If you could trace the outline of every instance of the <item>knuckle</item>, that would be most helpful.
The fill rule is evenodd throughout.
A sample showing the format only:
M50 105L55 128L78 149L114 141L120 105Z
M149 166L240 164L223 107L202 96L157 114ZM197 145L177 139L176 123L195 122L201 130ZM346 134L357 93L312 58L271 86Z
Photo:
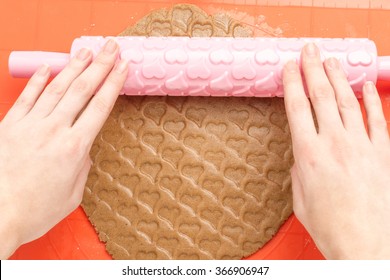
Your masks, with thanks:
M108 68L108 67L112 67L114 63L114 60L110 57L102 54L98 56L97 57L93 63L99 67Z
M317 101L325 99L327 99L331 96L332 96L333 91L330 86L326 85L320 85L312 88L311 93L311 98Z
M52 82L54 83L51 83L47 86L46 91L48 93L51 95L62 96L64 92L64 88L56 82Z
M85 94L87 94L91 92L92 90L92 88L89 82L84 78L79 78L75 80L72 85L72 90L78 93Z
M344 97L339 99L338 101L338 105L340 109L350 110L354 110L359 108L359 105L357 99L353 96L347 96L349 97Z
M324 69L324 67L322 61L317 57L309 57L305 56L302 60L303 67L305 68L309 71L316 71Z
M387 122L385 119L378 116L379 117L372 118L371 122L370 120L370 125L376 128L376 129L383 130L387 130L388 127Z
M41 90L46 84L46 79L42 77L38 77L34 76L28 81L27 86L28 87L34 90Z
M54 120L54 121L49 119L45 119L44 121L44 125L46 132L47 135L50 139L50 137L54 137L60 133L61 127L58 122Z
M291 67L295 67L296 66L292 66L288 65L290 66L285 66L285 68L283 70L283 82L286 84L296 84L298 80L299 82L297 83L301 83L301 77L298 66L297 69Z
M118 92L121 90L125 83L124 78L117 74L111 73L108 77L105 82L107 84L111 91Z
M298 91L301 91L303 87L303 84L301 79L300 76L296 76L291 74L287 75L284 75L283 78L283 88L286 96L287 95L292 95Z
M78 158L82 156L84 154L85 150L82 137L74 135L75 136L73 136L65 142L64 149L66 155L71 157L72 158Z
M92 101L92 105L94 110L95 110L99 113L104 114L109 114L111 110L111 106L102 98L96 95Z
M300 151L300 155L296 160L301 169L303 169L307 168L311 170L314 170L318 168L319 161L321 160L317 154L316 152L316 148L315 148L309 143L304 143L301 148Z
M16 106L21 107L31 108L35 104L34 100L31 99L24 96L20 96L16 101L15 104Z
M310 108L309 101L305 98L296 98L287 103L288 109L291 113L300 113L306 110L309 110Z

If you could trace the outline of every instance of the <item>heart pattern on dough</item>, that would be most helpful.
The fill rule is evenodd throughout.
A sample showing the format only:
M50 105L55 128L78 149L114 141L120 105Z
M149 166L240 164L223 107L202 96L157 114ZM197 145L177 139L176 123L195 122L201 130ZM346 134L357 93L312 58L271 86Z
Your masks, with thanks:
M83 201L83 208L96 229L108 252L116 259L239 259L255 252L270 239L292 212L292 200L288 174L292 160L292 153L286 151L283 158L279 157L285 147L290 147L289 132L280 128L287 123L282 99L205 97L120 96L108 120L97 137L90 153L94 162L88 178ZM250 30L225 14L210 16L196 6L181 4L168 9L154 11L121 35L128 36L235 36L242 35L251 36ZM158 66L171 67L163 55L157 59L153 56L154 50L164 47L164 42L145 46L150 55L144 54L145 67L137 72L130 67L129 74L134 80L133 88L141 87L140 80L144 83L146 93L157 94L166 90L165 82L180 72L175 73L167 78ZM199 50L198 68L181 73L188 79L195 78L198 85L187 89L199 95L208 95L212 92L223 96L232 85L226 82L226 75L215 75L213 88L205 84L203 79L212 74L202 69L202 63L209 64L208 45L197 43L195 39L182 48ZM215 54L216 67L223 67L232 61L232 57ZM245 53L254 46L236 43L231 51L236 55ZM268 27L261 33L264 25L260 25L256 34L269 35L272 28ZM238 94L244 90L255 92L255 88L245 89L236 84L233 89ZM176 95L180 95L181 83L173 80ZM174 64L185 61L175 56L167 57ZM154 79L162 79L158 86L151 86ZM240 74L242 78L251 78L251 73ZM254 68L261 67L255 62L251 62ZM255 47L258 52L263 49Z

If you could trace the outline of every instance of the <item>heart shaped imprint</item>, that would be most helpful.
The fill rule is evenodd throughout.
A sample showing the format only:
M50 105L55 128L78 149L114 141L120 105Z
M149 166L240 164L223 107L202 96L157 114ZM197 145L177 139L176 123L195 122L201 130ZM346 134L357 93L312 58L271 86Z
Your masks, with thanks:
M223 97L140 97L120 96L109 119L96 139L91 155L94 162L89 176L83 201L84 209L113 259L239 259L254 253L270 239L292 212L292 199L289 172L292 160L291 143L282 99ZM143 36L162 35L188 36L203 35L252 37L252 31L224 13L210 16L196 6L183 4L152 12L133 26L125 30L121 35ZM180 57L174 56L171 63L181 63ZM226 63L225 57L214 57L219 61ZM268 26L263 35L271 34ZM190 46L202 50L204 46ZM180 104L180 109L172 104ZM260 128L266 128L263 134Z

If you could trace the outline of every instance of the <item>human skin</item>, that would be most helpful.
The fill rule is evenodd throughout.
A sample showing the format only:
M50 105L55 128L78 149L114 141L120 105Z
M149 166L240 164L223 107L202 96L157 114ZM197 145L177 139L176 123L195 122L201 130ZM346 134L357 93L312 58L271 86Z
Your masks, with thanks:
M91 162L89 152L95 138L109 114L122 88L128 72L128 61L118 61L119 46L111 39L92 63L92 53L84 48L70 62L66 68L47 85L50 74L49 66L44 65L35 73L15 103L0 124L0 211L1 215L0 230L0 258L7 258L21 245L40 237L80 205Z
M284 69L283 76L286 109L291 133L295 163L291 169L294 212L313 238L317 246L327 259L390 259L390 145L388 129L378 93L373 83L367 82L363 89L363 102L367 117L368 132L364 124L359 104L347 80L338 60L334 58L321 62L318 48L313 44L308 44L302 52L302 68L310 100L306 96L299 68L293 60L287 63ZM313 107L318 124L318 132L312 116L310 103Z

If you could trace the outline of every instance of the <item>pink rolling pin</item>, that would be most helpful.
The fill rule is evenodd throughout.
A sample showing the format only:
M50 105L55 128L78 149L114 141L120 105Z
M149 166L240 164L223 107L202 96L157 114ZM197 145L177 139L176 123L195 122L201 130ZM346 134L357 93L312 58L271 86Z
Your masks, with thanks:
M359 39L281 38L214 38L162 37L110 37L115 39L120 45L120 57L129 61L130 67L126 83L123 89L123 94L130 95L165 95L188 96L233 96L266 97L283 96L282 75L282 67L288 60L295 59L299 64L301 48L308 42L315 42L320 49L322 58L335 57L339 59L342 64L351 85L356 95L360 97L363 84L367 81L390 80L390 57L378 57L375 43L368 39ZM96 56L108 38L101 37L91 37L85 36L74 40L70 54L45 52L12 52L9 58L9 69L12 76L17 77L30 77L41 64L50 64L53 75L57 74L68 62L75 53L82 48L90 48Z

